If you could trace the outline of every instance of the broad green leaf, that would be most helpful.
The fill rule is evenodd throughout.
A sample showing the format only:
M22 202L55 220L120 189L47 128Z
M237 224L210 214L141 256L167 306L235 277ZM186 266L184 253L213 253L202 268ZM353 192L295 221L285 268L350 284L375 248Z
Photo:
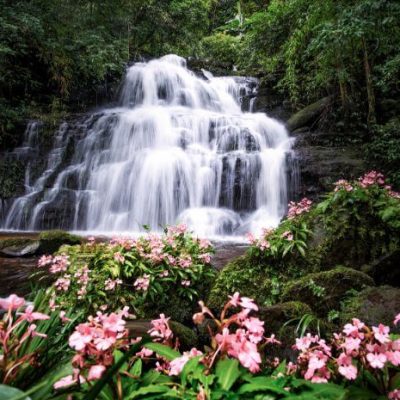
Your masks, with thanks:
M142 372L142 365L143 363L141 359L139 359L141 358L137 359L131 368L129 372L132 375L136 377L140 377Z
M124 400L132 400L138 398L145 398L141 396L143 396L149 394L160 394L164 393L171 391L169 387L161 385L151 385L149 386L140 388L140 389L131 393L127 396L125 396Z
M216 368L216 375L219 385L225 390L229 390L237 380L241 374L239 368L239 364L238 360L234 359L226 359L218 361Z
M27 396L24 392L16 388L6 385L0 384L0 399L3 400L31 400L31 398Z
M159 355L165 358L170 361L171 361L181 356L181 354L175 350L174 350L169 347L168 346L157 343L148 343L143 346L147 348L147 349L152 350L158 354Z

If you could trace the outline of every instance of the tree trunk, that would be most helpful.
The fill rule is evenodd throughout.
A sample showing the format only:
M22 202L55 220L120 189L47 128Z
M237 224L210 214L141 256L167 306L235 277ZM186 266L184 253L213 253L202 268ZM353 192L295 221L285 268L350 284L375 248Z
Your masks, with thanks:
M368 52L365 40L363 37L362 41L363 49L364 67L366 82L367 91L368 107L368 112L367 121L369 125L376 123L375 104L375 97L372 79L371 69L369 61Z

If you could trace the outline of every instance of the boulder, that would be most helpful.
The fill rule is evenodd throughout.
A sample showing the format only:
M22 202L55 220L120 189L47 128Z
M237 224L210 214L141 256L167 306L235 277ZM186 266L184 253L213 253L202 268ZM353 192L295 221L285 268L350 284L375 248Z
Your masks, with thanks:
M331 270L308 274L299 279L288 282L284 287L281 298L282 301L301 301L309 305L318 316L325 316L329 311L334 309L338 310L340 306L340 302L345 298L349 290L360 290L369 286L374 286L374 282L372 278L362 272L349 268L339 266Z
M400 312L400 288L396 288L389 286L378 286L364 289L347 300L343 305L340 315L340 319L342 324L350 322L352 318L357 318L370 326L376 326L380 323L387 325L391 328L391 332L394 333L400 334L400 323L395 327L393 324L394 317Z
M83 238L79 236L71 234L67 232L59 230L54 230L52 231L47 231L43 232L39 235L40 247L39 251L43 254L52 254L58 250L63 245L73 245L82 244Z
M286 123L287 128L289 131L293 131L304 126L308 126L316 120L327 107L331 104L332 100L332 96L327 96L309 105L291 116Z
M253 265L251 259L247 256L241 256L228 263L219 274L209 294L206 304L211 308L219 311L228 300L228 296L238 291L243 296L252 298L260 305L264 304L270 297L272 287L271 280L263 274L257 266Z
M8 257L24 257L31 256L36 254L41 243L37 240L26 238L17 238L15 239L7 239L0 241L0 255Z

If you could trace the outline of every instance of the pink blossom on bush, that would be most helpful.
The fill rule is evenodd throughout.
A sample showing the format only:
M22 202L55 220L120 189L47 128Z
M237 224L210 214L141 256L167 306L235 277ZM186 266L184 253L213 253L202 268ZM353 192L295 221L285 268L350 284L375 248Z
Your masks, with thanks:
M307 212L309 211L312 205L312 201L306 198L303 198L300 202L296 203L292 201L288 205L288 219L293 219L297 216Z
M361 187L366 188L369 186L374 185L384 186L385 184L385 180L383 174L380 173L376 171L371 171L367 173L363 176L364 177L359 178L360 184Z
M156 341L159 341L165 343L169 343L173 336L172 330L170 328L168 322L171 318L166 318L164 314L160 314L160 318L159 319L155 319L151 321L152 327L148 332L149 333L151 337L155 338Z
M353 186L347 181L342 179L335 183L335 187L334 191L336 192L343 189L348 192L349 192L353 190Z
M150 283L150 276L146 274L144 274L141 278L137 278L133 285L136 289L137 290L147 291Z
M185 352L182 356L177 358L173 360L169 363L169 370L168 374L172 377L173 375L178 376L182 371L187 362L192 358L203 355L203 353L195 348L192 348L189 352Z

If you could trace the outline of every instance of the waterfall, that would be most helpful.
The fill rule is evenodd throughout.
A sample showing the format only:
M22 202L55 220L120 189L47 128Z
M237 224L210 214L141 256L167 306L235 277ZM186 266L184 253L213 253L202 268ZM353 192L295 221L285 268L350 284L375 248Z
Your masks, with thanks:
M146 63L137 63L127 69L118 105L87 116L76 125L62 124L55 135L53 147L48 153L44 172L32 183L29 170L26 175L26 194L14 200L3 223L3 229L36 230L55 228L96 232L137 232L148 226L153 230L161 230L168 224L183 222L200 235L241 235L249 231L257 232L263 227L277 225L286 211L292 142L282 124L264 114L251 112L254 101L250 100L247 112L243 111L241 102L244 97L255 94L257 83L255 79L238 77L215 77L205 70L202 77L197 76L187 68L184 58L169 55Z

